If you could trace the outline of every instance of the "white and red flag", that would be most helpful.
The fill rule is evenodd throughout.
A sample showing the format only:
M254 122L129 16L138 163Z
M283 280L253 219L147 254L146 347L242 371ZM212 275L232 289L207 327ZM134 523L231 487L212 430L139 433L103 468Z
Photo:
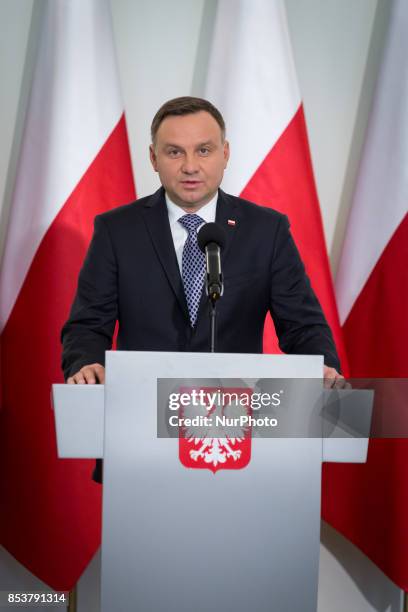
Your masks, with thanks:
M92 461L57 460L54 419L50 401L51 383L62 382L59 335L73 299L78 273L92 233L94 215L133 200L135 195L122 101L120 94L109 7L107 0L49 0L45 3L38 50L28 106L0 276L0 312L2 396L0 417L0 543L34 574L55 589L68 590L74 585L100 543L101 489L91 481Z
M408 6L405 0L396 0L392 6L388 35L377 83L353 202L348 221L336 285L340 313L352 377L408 378L408 361L406 351L408 340L408 43ZM326 471L323 517L354 542L400 587L408 592L408 440L404 439L370 440L367 464L358 466L330 465ZM408 400L406 396L401 408L407 410Z
M326 248L320 210L314 180L302 103L297 81L283 0L219 0L218 4L206 86L205 96L217 106L227 119L227 137L231 144L231 156L222 187L228 192L280 211L288 215L293 235L310 279L331 327L344 370L346 363ZM266 352L277 352L278 346L272 326L268 324L264 344Z

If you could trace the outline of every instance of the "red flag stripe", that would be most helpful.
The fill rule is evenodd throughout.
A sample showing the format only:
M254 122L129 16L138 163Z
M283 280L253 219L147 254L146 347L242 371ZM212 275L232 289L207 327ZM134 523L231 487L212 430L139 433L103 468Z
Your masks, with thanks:
M357 466L327 465L324 470L324 495L322 499L322 515L327 521L356 545L394 581L408 592L408 523L406 519L406 509L408 505L408 481L406 471L408 451L408 440L389 439L383 440L370 440L367 464ZM408 214L404 219L383 252L358 298L354 304L344 326L345 339L349 350L350 367L354 377L408 377L408 362L406 358L404 341L408 336L408 293L400 288L408 287L408 271L406 266L399 263L408 261Z

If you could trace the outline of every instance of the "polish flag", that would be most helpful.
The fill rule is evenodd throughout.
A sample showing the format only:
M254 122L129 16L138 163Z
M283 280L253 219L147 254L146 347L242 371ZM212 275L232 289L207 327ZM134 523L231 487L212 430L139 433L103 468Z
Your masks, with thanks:
M292 53L283 0L219 0L216 17L205 96L216 105L227 119L227 137L231 145L231 159L222 184L225 191L279 211L289 216L292 233L312 284L332 330L344 371L346 363L330 271L318 199L314 181L303 109ZM277 339L269 319L264 339L264 351L278 352Z
M405 0L396 0L392 6L388 35L373 102L354 199L348 221L336 285L339 308L352 377L408 378L408 361L406 351L408 340L408 44L408 6ZM401 588L408 592L408 439L378 439L370 441L367 464L358 466L334 465L327 466L325 477L325 495L323 499L323 517L357 545Z
M45 4L12 204L10 213L5 250L0 273L0 312L2 396L0 415L0 543L22 564L51 587L61 590L71 589L100 544L101 487L91 481L92 461L58 460L53 415L50 400L51 383L63 382L60 368L61 354L59 335L73 299L78 273L90 239L95 215L133 200L135 195L122 100L120 94L109 6L106 0L49 0Z

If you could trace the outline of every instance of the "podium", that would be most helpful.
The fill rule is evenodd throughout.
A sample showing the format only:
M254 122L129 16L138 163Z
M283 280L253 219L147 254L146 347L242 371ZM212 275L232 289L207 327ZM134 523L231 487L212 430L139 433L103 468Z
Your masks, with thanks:
M310 428L310 416L321 412L323 358L319 356L138 352L111 351L106 354L106 385L53 385L59 457L104 458L101 612L177 612L219 610L239 612L316 612L317 605L320 529L321 469L323 461L365 462L368 439L338 438L334 426L324 435ZM292 381L291 412L297 422L296 437L252 436L246 463L239 468L222 461L187 465L182 460L179 437L158 437L159 421L165 418L168 407L162 400L163 390L183 380L184 388L195 385L202 379L208 389L266 388L271 385L283 392L286 382ZM361 391L367 410L372 397ZM304 382L315 380L315 384L305 393Z

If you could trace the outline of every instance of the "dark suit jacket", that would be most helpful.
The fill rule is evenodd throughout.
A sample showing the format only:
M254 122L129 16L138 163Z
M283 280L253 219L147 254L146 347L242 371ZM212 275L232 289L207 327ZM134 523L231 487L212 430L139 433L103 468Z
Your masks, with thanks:
M204 288L195 329L190 326L186 301L173 243L163 188L154 194L96 217L94 234L79 277L78 288L69 318L62 331L63 351L62 365L66 379L86 364L97 363L104 364L106 350L110 350L116 321L119 325L117 348L123 350L150 350L207 352L209 348L209 321ZM217 306L217 352L261 353L264 323L267 312L271 311L282 352L302 354L324 354L325 364L339 369L339 362L331 333L311 286L290 233L288 220L284 215L219 191L215 221L224 227L228 240L221 256L224 279L224 294ZM94 480L101 482L101 464L98 460ZM228 224L228 219L235 220L235 225Z
M180 274L172 239L163 188L154 194L96 217L94 234L79 277L78 288L69 319L62 329L64 375L68 377L85 365L96 362L103 364L105 351L110 349L116 321L119 321L117 348L121 350L149 350L205 352L209 350L209 320L204 289L196 326L191 328ZM326 364L339 369L339 362L331 333L311 286L290 233L287 218L278 212L229 195L220 190L217 204L216 221L226 230L227 242L221 256L225 287L224 294L217 306L217 352L261 353L264 322L268 309L272 315L282 351L300 354L324 354ZM235 226L228 224L228 218L236 221Z

